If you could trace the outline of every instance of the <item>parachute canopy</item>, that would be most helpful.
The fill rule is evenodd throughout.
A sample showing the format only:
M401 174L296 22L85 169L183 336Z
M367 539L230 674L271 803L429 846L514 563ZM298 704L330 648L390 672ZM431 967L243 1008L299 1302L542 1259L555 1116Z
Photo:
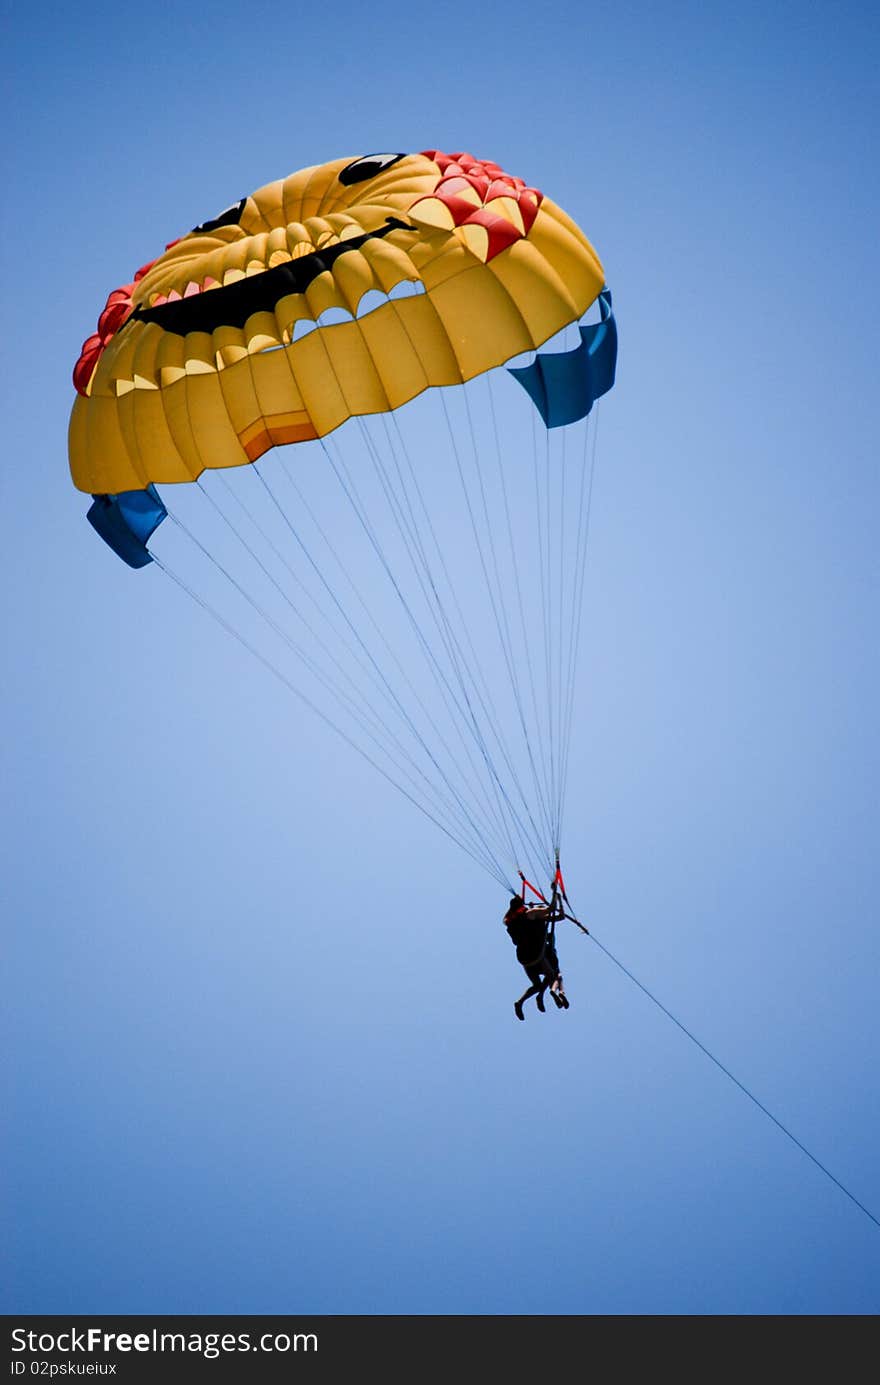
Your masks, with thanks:
M429 386L459 384L538 345L586 311L604 285L603 269L583 233L552 201L489 161L433 152L335 160L270 184L173 243L123 287L113 291L75 369L76 399L70 426L71 469L75 486L92 494L125 492L152 484L196 480L205 469L251 463L273 445L323 437L350 417L395 409Z
M617 335L601 263L580 228L542 192L488 160L431 150L336 159L269 184L183 235L111 294L76 363L69 446L73 483L93 496L90 523L130 567L157 564L499 880L510 881L512 863L551 874L558 852L574 695L592 469L584 420L615 379ZM172 567L166 531L186 539L210 578L210 589ZM274 653L220 605L220 579L228 583L236 609L278 645ZM218 542L191 529L191 492L206 502ZM295 474L264 456L274 445L294 443ZM367 604L382 583L393 596L399 620ZM443 417L419 411L422 396L439 398Z

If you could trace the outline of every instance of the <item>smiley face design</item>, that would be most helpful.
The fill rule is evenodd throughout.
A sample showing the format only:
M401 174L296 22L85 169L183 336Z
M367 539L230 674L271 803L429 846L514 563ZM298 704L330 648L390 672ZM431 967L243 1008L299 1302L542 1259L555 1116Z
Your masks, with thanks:
M73 370L77 393L70 424L70 464L75 485L94 494L126 492L159 483L195 481L204 469L253 462L272 446L322 437L353 416L393 410L429 387L461 383L536 347L585 312L604 286L604 270L582 231L551 199L489 161L432 150L339 159L303 170L260 189L167 246L163 254L137 271L132 282L112 292Z

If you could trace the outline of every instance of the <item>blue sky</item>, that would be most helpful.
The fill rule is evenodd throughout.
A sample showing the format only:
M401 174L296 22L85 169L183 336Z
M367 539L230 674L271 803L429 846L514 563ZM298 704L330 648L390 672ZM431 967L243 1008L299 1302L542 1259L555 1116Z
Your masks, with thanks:
M506 897L161 578L122 569L91 531L65 464L72 366L110 290L175 236L259 185L309 163L384 149L467 148L542 187L583 225L605 263L622 335L618 384L602 409L564 862L571 895L598 937L878 1216L877 842L877 352L876 11L865 5L560 5L540 15L515 3L498 19L471 6L310 9L292 19L220 3L207 16L101 5L52 19L20 6L8 19L4 268L4 610L10 674L4 682L4 888L7 922L8 1183L6 1312L829 1314L877 1312L880 1234L589 942L572 931L560 939L572 1010L517 1024L510 1009L522 980L500 920Z

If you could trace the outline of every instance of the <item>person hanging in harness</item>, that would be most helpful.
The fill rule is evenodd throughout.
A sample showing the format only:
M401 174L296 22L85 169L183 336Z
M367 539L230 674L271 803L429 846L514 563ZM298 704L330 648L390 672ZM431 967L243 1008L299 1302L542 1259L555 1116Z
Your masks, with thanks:
M545 1012L544 994L548 987L558 1009L569 1009L569 1002L565 994L555 946L555 922L565 916L554 894L551 903L526 906L523 898L518 895L512 897L503 921L516 949L517 959L523 967L531 985L513 1005L518 1020L524 1020L523 1003L534 994L539 1011Z

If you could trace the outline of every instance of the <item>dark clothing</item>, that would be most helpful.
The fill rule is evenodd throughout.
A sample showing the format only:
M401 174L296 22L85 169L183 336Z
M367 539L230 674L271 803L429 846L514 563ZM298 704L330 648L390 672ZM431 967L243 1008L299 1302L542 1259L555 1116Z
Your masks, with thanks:
M524 907L517 910L508 910L504 920L508 933L516 947L517 960L524 966L532 965L540 961L544 952L546 930L550 910L545 906Z
M558 1009L569 1009L569 1002L565 996L552 931L548 934L548 927L564 915L557 905L542 904L526 906L520 898L514 898L504 918L504 924L516 948L517 959L526 971L531 986L513 1006L518 1020L524 1020L523 1002L534 995L538 1009L544 1013L544 993L548 988Z

